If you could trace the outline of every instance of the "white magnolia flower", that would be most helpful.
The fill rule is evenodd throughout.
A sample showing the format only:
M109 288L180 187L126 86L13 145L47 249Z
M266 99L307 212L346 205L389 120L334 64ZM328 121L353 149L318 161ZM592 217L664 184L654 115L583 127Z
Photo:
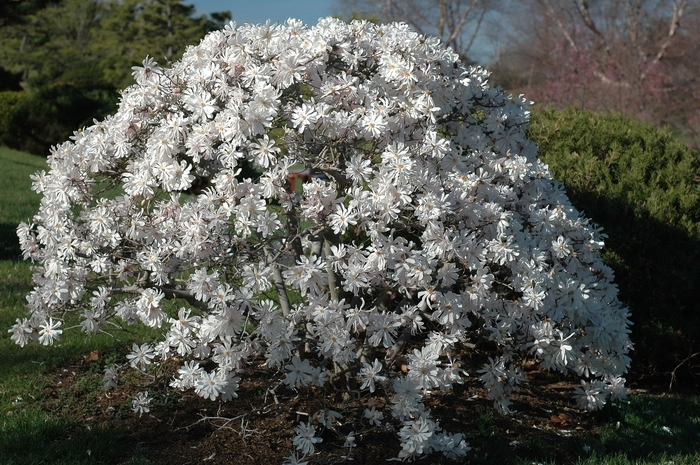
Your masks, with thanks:
M118 370L115 366L105 368L105 373L103 377L103 384L104 390L112 389L117 387L118 383Z
M140 417L144 413L150 412L150 405L153 399L148 396L148 391L143 392L139 392L133 400L132 398L132 411L139 414Z
M582 409L589 410L597 410L603 407L605 400L605 387L599 382L595 381L591 383L581 380L580 382L581 386L576 388L575 387L574 396L578 404Z
M298 132L303 133L306 128L314 129L316 123L320 117L315 107L304 102L301 106L296 108L293 112L291 120L293 125L297 128Z
M340 204L336 208L336 212L329 216L329 224L335 234L344 234L349 226L357 224L357 217L353 209Z
M139 347L135 342L132 346L132 352L126 355L129 362L132 367L137 368L144 370L151 364L155 356L153 348L149 343L145 343L140 346Z
M226 374L218 370L208 373L204 371L200 372L198 377L195 382L195 392L205 399L214 400L227 391L227 387L229 383Z
M302 422L294 428L296 435L293 440L293 445L305 455L311 454L314 452L315 448L314 444L322 442L322 438L314 436L316 431L313 425Z
M39 342L45 345L53 345L54 341L59 338L63 331L58 328L62 325L62 321L54 321L53 318L48 318L50 319L39 326Z
M371 393L375 391L375 383L384 381L387 377L379 375L383 367L379 360L375 359L372 364L364 363L359 375L363 382L359 389L364 389L368 388Z
M383 412L376 410L375 406L368 409L365 409L364 413L364 417L368 419L370 425L381 426L381 423L384 418Z
M306 359L303 360L295 356L292 360L291 364L284 366L289 372L284 380L286 384L292 387L298 387L311 382L314 369Z

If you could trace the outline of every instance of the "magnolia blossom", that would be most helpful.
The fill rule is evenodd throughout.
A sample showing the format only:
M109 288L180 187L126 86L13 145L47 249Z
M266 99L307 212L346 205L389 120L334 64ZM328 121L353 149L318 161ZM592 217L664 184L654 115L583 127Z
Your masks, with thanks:
M134 343L132 346L132 352L129 354L127 354L127 359L129 359L130 365L135 368L138 368L142 370L145 370L147 366L151 364L154 357L153 348L147 343L140 346Z
M623 375L629 367L629 312L618 299L612 271L600 258L604 235L576 210L537 155L537 146L527 139L529 103L490 86L484 69L464 66L451 50L401 24L378 25L325 18L312 28L292 19L281 25L231 25L208 35L168 69L149 58L133 70L137 83L122 92L118 113L75 133L71 140L52 148L48 171L34 175L32 188L43 196L38 214L17 229L23 256L34 263L34 288L27 297L28 314L10 329L12 340L23 346L34 341L49 345L60 339L64 318L72 312L87 334L125 324L143 324L162 331L161 341L134 346L127 360L141 370L176 356L181 365L171 385L213 400L234 400L245 365L263 364L289 388L332 392L354 390L372 426L392 421L401 441L399 457L405 459L434 451L458 458L469 449L461 436L442 431L424 403L435 390L450 389L464 374L459 357L474 339L490 340L489 361L476 371L499 411L509 412L509 394L527 379L518 365L523 353L536 357L543 367L583 377L575 397L583 409L599 409L608 397L624 397ZM314 452L315 427L332 427L334 419L299 425L293 444L305 455ZM344 415L344 407L327 396L328 410ZM405 372L389 368L400 356L407 361ZM368 402L380 394L386 398L379 411ZM149 406L143 395L134 405L141 414ZM178 310L165 304L177 298Z
M62 325L62 321L54 321L53 318L49 318L49 320L39 326L39 342L45 345L53 345L54 341L59 338L63 331L58 328Z
M103 384L104 390L109 390L117 387L118 383L118 369L113 366L105 368L105 373L103 377Z
M381 426L381 423L384 418L383 412L377 410L373 407L370 409L365 409L364 413L364 417L369 421L370 425Z
M363 380L363 384L360 387L360 389L368 388L370 392L374 392L376 388L375 385L376 382L380 382L386 379L386 377L379 375L383 367L381 363L377 360L376 358L372 364L365 363L359 373L359 377Z
M148 391L143 392L139 392L136 397L132 401L132 411L139 414L139 416L150 411L150 405L153 399L148 396Z
M315 448L314 444L322 442L322 438L315 436L316 430L313 425L302 422L294 429L297 434L293 440L293 445L305 455L311 454L314 452Z

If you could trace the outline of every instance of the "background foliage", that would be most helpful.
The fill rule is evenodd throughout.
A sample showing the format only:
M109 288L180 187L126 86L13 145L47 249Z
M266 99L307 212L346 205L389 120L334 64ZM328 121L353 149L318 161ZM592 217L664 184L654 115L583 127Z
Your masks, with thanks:
M10 147L46 156L51 146L64 141L77 129L116 111L119 90L133 83L131 67L139 64L148 54L161 64L178 59L188 45L195 44L209 31L221 28L230 18L230 13L226 12L195 16L194 7L177 0L47 0L17 1L3 3L0 12L0 91L17 91L21 93L0 95L0 142Z

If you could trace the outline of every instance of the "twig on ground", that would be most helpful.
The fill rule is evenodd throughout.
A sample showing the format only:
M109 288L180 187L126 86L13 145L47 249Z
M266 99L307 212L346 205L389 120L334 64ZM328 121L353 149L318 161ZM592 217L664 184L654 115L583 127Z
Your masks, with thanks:
M676 373L679 368L687 362L688 362L694 357L698 355L700 355L700 351L695 353L691 354L682 361L675 367L671 373L671 381L670 379L668 390L672 390L673 385L676 380Z

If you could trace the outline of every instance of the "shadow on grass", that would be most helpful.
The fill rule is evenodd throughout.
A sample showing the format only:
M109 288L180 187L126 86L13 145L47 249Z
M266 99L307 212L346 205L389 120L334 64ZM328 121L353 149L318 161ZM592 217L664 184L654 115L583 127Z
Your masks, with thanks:
M504 464L523 464L636 465L673 463L694 465L700 461L700 397L671 397L645 395L630 396L629 401L606 406L602 412L588 414L595 417L595 427L581 431L572 428L556 430L532 429L514 434L518 417L502 417L484 411L479 415L478 428L479 434L470 440L470 445L475 447L468 460L469 465Z
M140 454L133 445L125 443L125 436L118 430L93 428L88 425L64 420L43 412L31 410L12 412L13 421L4 423L0 432L0 461L3 465L76 464L128 464L149 463L145 460L138 460Z
M647 459L662 458L670 454L693 455L700 455L700 397L690 397L640 396L636 395L629 398L629 402L607 407L602 414L608 415L610 426L601 431L600 438L609 454L624 452L631 459Z

